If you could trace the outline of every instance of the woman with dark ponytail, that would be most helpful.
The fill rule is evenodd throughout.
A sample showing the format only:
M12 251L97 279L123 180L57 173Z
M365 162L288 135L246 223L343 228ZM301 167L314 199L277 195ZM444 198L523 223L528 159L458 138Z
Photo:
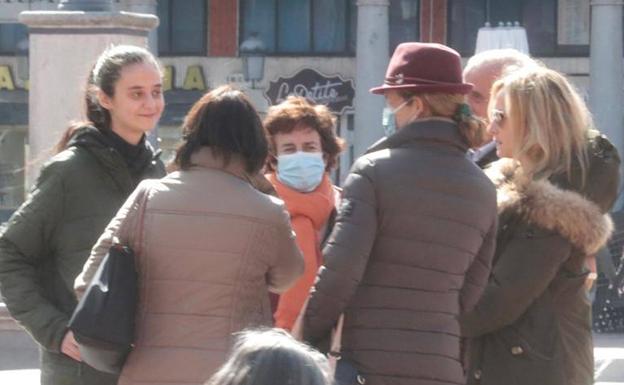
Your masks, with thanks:
M117 46L106 50L98 59L90 74L86 94L86 121L69 127L56 147L57 153L43 168L27 200L14 214L0 233L0 291L11 314L31 335L41 347L41 385L82 385L117 384L116 376L99 372L82 363L74 337L66 326L77 302L72 290L75 278L79 274L90 251L107 224L142 179L165 176L164 166L146 139L146 133L156 126L164 107L161 69L155 58L145 49L132 46Z

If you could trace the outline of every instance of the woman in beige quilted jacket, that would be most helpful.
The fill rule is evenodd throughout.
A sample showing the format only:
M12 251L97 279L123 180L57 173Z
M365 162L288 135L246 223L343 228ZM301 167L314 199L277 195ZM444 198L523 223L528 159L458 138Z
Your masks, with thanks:
M258 174L266 158L268 150L260 119L243 92L224 86L207 93L190 110L183 125L184 141L177 151L174 163L176 170L161 180L152 180L141 184L118 213L96 245L75 287L79 292L90 279L116 236L120 243L135 246L140 286L135 347L129 356L119 381L120 385L143 384L202 384L224 363L232 343L232 333L251 327L272 325L268 291L283 292L303 273L303 258L294 241L294 235L282 201L259 191L257 186ZM144 213L136 212L145 193L147 199Z

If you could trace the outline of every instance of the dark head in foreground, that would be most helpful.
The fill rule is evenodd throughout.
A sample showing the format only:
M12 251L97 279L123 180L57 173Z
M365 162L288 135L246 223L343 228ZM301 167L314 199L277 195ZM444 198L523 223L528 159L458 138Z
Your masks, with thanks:
M323 355L304 344L297 341L282 329L266 329L245 331L239 334L230 358L206 384L215 385L330 385L332 382L329 376L329 369L327 361Z

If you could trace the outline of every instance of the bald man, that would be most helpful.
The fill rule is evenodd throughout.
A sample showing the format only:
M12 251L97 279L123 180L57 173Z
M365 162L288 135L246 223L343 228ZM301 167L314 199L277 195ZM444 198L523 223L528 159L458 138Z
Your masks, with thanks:
M485 51L475 55L469 59L463 72L464 81L468 83L474 84L474 88L468 95L468 102L474 114L488 122L488 113L487 109L490 98L490 91L493 83L507 73L515 69L538 65L540 64L526 55L514 49L499 49ZM490 136L486 134L486 140L479 148L473 149L471 156L473 160L482 168L494 161L498 159L496 152L496 147Z

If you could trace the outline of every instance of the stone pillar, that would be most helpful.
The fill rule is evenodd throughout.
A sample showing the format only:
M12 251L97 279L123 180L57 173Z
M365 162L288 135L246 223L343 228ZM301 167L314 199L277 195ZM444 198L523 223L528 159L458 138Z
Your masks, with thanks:
M592 20L591 25L590 60L590 109L593 114L597 128L607 135L618 149L620 156L624 156L624 112L622 108L624 101L623 29L622 16L624 1L620 0L591 0L591 7ZM621 207L621 202L616 206Z
M85 119L83 98L88 74L100 53L112 44L129 44L146 47L148 33L158 25L157 16L122 12L106 12L58 11L27 11L20 14L20 21L29 27L30 37L30 54L29 131L29 153L27 161L26 175L29 186L36 179L41 165L50 157L52 148L72 121ZM102 1L64 1L59 7L79 9L79 3L101 3L100 6L108 9Z
M124 10L131 12L143 14L147 14L157 16L157 0L124 0ZM150 51L156 56L158 56L158 36L157 29L155 28L149 32L148 39L148 46ZM150 143L155 149L159 149L158 131L158 127L156 127L148 134L147 138Z
M355 122L354 150L356 157L362 155L368 147L384 135L383 128L381 122L383 109L385 101L382 96L370 94L369 89L383 83L387 66L389 61L389 0L357 0L358 12L356 67Z
M145 14L157 15L157 0L125 0L125 5L124 9L130 12ZM149 49L154 55L158 55L158 38L157 29L155 28L149 32L148 42L149 40Z

